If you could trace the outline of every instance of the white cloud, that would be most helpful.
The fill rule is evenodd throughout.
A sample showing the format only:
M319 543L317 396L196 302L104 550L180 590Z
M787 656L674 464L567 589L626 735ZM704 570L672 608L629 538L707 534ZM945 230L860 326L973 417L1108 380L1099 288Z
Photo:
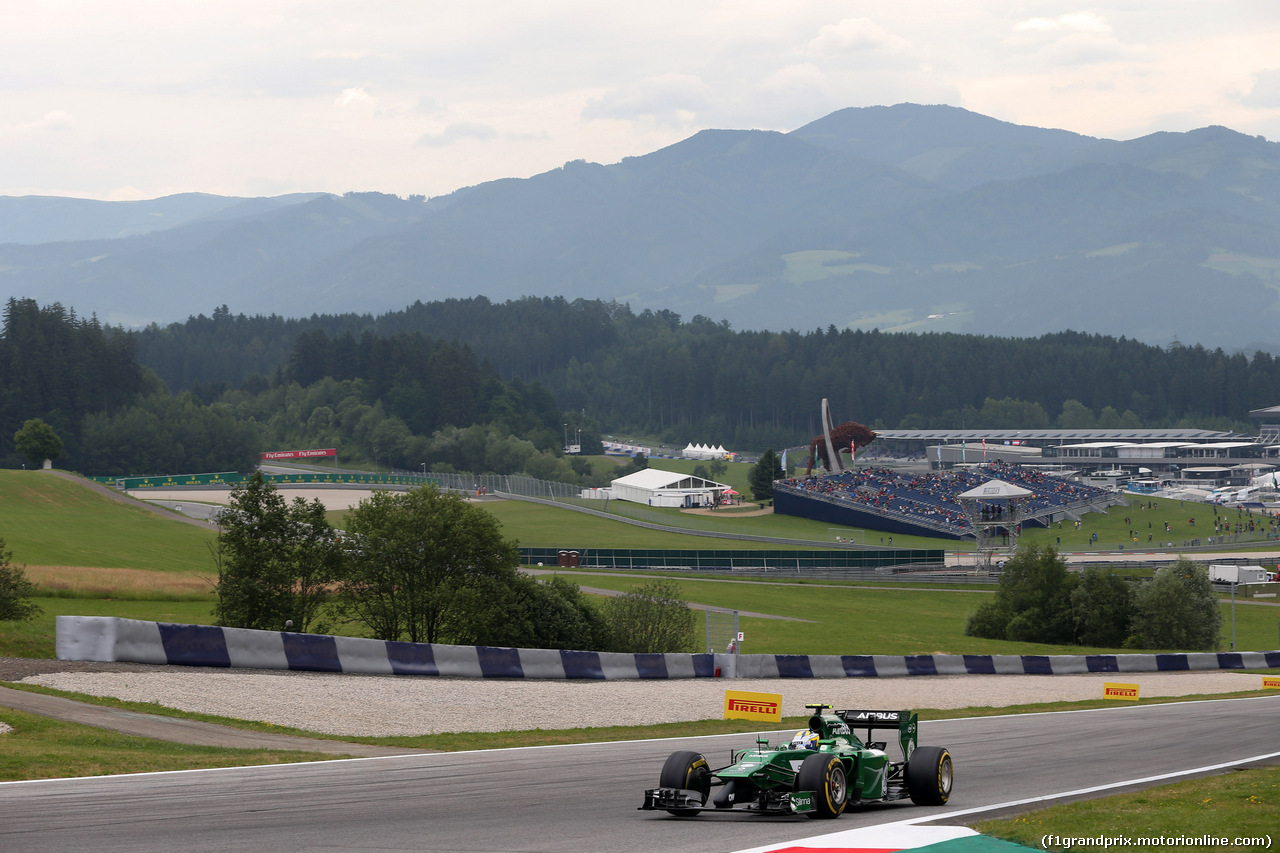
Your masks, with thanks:
M63 133L76 129L77 121L71 113L63 110L54 110L45 113L36 119L5 126L0 124L0 138L12 138L38 136L44 136L50 133Z
M813 63L801 63L782 68L767 77L762 84L764 91L773 92L815 91L824 88L826 83L826 78L823 72Z
M1257 72L1253 78L1252 85L1247 95L1242 99L1242 103L1246 106L1267 109L1280 109L1280 69L1272 69Z
M646 118L668 123L685 124L692 118L704 113L716 100L716 92L696 74L668 73L645 79L633 85L617 88L589 101L582 112L585 119L621 119L628 120Z
M1066 32L1111 33L1112 31L1105 19L1095 14L1081 12L1064 14L1053 18L1038 17L1018 22L1013 27L1014 32Z
M907 40L890 32L869 18L860 17L856 18L845 18L837 23L823 26L816 37L811 40L807 46L808 51L819 54L828 54L855 51L870 51L899 52L904 50L910 45Z
M343 107L350 106L354 104L359 104L363 105L372 104L374 100L365 90L363 87L352 87L343 90L335 102L336 106Z
M1162 6L1130 0L1094 0L1080 5L1031 0L922 0L896 5L873 0L653 0L639 8L566 0L474 0L465 4L405 3L401 0L221 0L217 3L157 5L151 0L72 4L8 0L0 33L0 194L22 190L103 197L115 190L156 194L187 190L229 193L365 189L434 195L491 179L536 174L577 158L606 163L661 148L708 126L789 130L842 107L909 102L954 104L1002 119L1118 138L1152 128L1183 129L1213 123L1280 138L1280 76L1275 59L1280 23L1274 0L1230 0Z
M499 135L493 127L481 124L464 122L449 125L441 131L422 135L417 141L417 145L431 147L446 147L463 140L491 141Z
M60 110L54 110L45 114L35 121L20 127L20 131L37 132L51 131L60 132L74 129L77 123L75 119L70 113Z

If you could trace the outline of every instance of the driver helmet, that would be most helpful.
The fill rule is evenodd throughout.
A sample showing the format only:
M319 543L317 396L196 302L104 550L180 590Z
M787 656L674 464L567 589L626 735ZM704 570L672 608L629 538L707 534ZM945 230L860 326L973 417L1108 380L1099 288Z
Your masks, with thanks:
M817 751L819 747L819 737L817 733L807 729L798 731L793 736L790 746L794 749L805 749Z

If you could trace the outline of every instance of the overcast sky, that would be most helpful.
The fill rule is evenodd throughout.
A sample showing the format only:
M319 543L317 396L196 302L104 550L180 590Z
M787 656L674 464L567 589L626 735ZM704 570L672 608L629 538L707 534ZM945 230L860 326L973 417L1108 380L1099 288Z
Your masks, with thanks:
M706 128L793 129L841 108L906 102L951 104L1008 121L1119 139L1217 124L1280 141L1280 0L1105 0L1080 4L1029 0L723 0L654 0L633 4L557 0L416 2L243 0L0 0L0 195L42 194L137 200L190 190L232 195L273 195L296 191L366 191L434 195L501 177L526 177L580 158L605 163L649 152Z

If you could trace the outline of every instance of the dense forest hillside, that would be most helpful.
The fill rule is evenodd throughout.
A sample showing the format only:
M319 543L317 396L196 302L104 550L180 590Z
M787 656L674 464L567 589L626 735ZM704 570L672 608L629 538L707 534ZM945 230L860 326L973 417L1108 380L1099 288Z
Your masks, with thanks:
M589 449L600 450L598 433L576 413L562 413L546 389L515 378L507 381L466 346L407 331L386 336L344 333L335 337L313 326L293 335L263 335L282 356L274 361L270 379L256 373L232 387L218 370L230 367L238 376L259 352L244 346L240 360L230 354L243 341L235 334L262 328L295 329L300 325L231 317L225 310L171 330L181 340L179 365L213 362L197 370L208 378L170 393L156 373L136 362L137 334L120 329L105 332L96 319L84 320L57 304L42 308L32 300L9 300L0 337L0 463L13 468L23 463L14 448L14 434L27 419L45 420L65 443L58 465L98 476L252 470L262 450L336 445L345 461L416 469L424 463L434 468L514 473L524 471L558 479L590 481L590 470L562 459L562 437L571 423Z
M0 337L0 460L17 468L13 434L30 417L47 421L66 443L59 465L91 474L114 475L249 470L262 450L334 446L348 464L513 473L599 486L603 475L583 460L562 455L563 437L581 434L585 452L598 452L603 434L646 436L671 444L712 443L747 452L805 443L818 429L818 401L828 397L838 418L889 427L1046 428L1191 426L1249 431L1249 410L1277 403L1280 361L1262 352L1249 357L1193 346L1156 347L1129 339L1070 332L1027 338L820 329L784 332L735 331L726 323L598 301L530 297L498 304L481 298L414 305L402 312L290 319L233 314L226 306L184 322L133 332L83 319L61 305L9 300Z
M515 387L543 387L555 402L525 399L555 431L554 410L564 410L592 432L655 435L670 443L709 442L751 450L805 443L817 430L818 401L829 397L837 415L882 427L1151 427L1189 425L1248 431L1250 410L1280 402L1280 361L1263 352L1248 356L1181 344L1162 348L1124 338L1069 332L1026 338L819 329L779 333L736 330L698 315L688 321L669 311L634 311L627 306L593 300L530 297L497 304L481 298L422 304L382 315L319 315L303 320L234 315L226 308L165 327L153 326L135 334L140 359L175 389L193 388L211 402L230 390L310 383L323 373L341 381L356 375L396 394L379 393L380 399L448 401L452 396L433 385L450 381L425 353L445 341L465 349ZM414 369L386 354L361 367L376 348L396 349L398 340L427 348ZM400 409L395 413L421 431L452 418ZM410 380L424 390L401 394Z
M383 313L408 305L484 296L499 304L531 295L628 303L634 310L699 315L746 330L826 328L1035 337L1068 329L1155 342L1280 352L1280 145L1219 126L1119 141L1012 124L949 106L902 105L841 110L788 133L729 129L707 130L662 149L607 165L576 161L530 178L493 181L431 199L364 193L245 199L181 196L137 204L0 198L0 293L76 305L114 324L136 327L179 319L200 306L226 304L252 315Z

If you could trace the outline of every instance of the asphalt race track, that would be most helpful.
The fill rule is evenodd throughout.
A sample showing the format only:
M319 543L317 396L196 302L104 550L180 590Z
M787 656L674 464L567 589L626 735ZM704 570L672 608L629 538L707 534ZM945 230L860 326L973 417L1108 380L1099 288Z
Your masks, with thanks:
M921 744L948 746L956 762L955 791L949 806L932 810L901 803L855 810L834 821L707 813L691 819L637 810L644 788L654 786L663 760L671 750L693 748L705 752L714 765L724 764L731 748L751 746L751 735L366 759L268 767L0 784L0 850L8 852L81 850L108 851L366 851L408 850L441 853L528 851L603 853L731 851L843 829L969 809L1202 767L1279 752L1280 696L1109 709L1105 710L921 723Z

